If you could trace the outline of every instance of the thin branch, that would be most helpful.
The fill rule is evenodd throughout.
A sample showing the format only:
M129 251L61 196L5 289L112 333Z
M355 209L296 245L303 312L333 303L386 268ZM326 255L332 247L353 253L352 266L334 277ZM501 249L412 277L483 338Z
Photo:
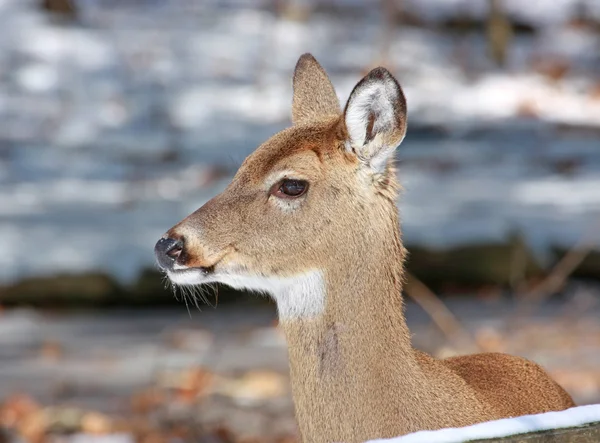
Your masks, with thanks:
M395 34L397 21L400 14L400 7L395 0L381 0L380 5L382 17L381 30L381 39L379 43L378 59L375 64L378 66L387 66L391 68L390 63L390 54Z
M530 302L539 302L559 291L567 279L596 247L600 230L600 223L594 225L584 234L579 242L563 256L563 257L553 268L545 279L531 291L523 296L523 300Z
M558 263L554 267L546 278L530 292L524 296L524 300L532 303L539 302L559 291L568 278L594 249L594 245L590 243L584 246L577 246L568 251Z
M436 325L446 336L451 341L455 343L463 343L467 344L472 348L479 350L479 346L456 317L438 297L422 282L412 274L407 273L407 283L405 288L407 293L430 317Z
M530 291L522 296L520 309L514 317L514 323L530 314L533 308L549 297L560 291L569 277L581 264L596 247L600 230L600 222L592 226L582 237L579 242L564 255L554 266L545 279Z

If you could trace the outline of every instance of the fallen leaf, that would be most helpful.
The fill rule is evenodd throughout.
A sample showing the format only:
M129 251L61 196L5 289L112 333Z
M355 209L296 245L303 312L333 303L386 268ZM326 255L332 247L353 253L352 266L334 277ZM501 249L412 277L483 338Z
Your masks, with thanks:
M112 427L111 420L106 416L97 412L89 412L82 416L81 423L81 430L85 433L97 435L102 435L110 433L112 431Z
M21 420L19 422L17 426L17 433L29 443L43 443L46 432L49 426L49 419L45 410L40 410L26 416Z
M54 361L58 360L62 357L64 352L62 346L59 342L48 340L50 341L45 341L42 345L40 352L41 357L46 360Z
M28 416L38 412L42 408L39 404L29 396L24 394L17 394L7 398L0 408L0 423L3 427L10 428L14 427Z

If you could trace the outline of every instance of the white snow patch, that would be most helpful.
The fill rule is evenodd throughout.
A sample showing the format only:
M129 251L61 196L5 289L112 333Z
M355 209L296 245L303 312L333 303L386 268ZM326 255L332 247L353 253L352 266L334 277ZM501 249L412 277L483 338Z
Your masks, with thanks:
M516 186L514 195L515 201L525 204L532 205L554 205L557 201L561 201L561 210L570 213L581 213L589 211L593 209L600 210L600 179L584 179L577 181L571 181L564 179L551 178L537 181L531 181L527 183L522 183Z
M81 1L82 21L94 26L59 26L48 20L32 0L0 0L0 70L11 74L0 85L0 115L9 149L0 149L0 244L6 253L0 259L0 280L12 281L29 276L65 271L104 270L122 278L135 276L140 267L154 265L152 246L163 232L223 189L231 177L212 184L210 169L195 171L186 167L218 163L233 171L254 148L288 123L291 99L291 72L299 54L310 50L329 72L343 104L369 64L375 62L381 23L371 13L351 20L318 13L309 21L276 20L270 12L254 8L260 1L233 2L227 14L209 14L216 3L161 6L99 8L99 1ZM515 39L513 47L525 61L535 54L572 62L564 78L553 82L524 64L500 71L468 62L481 61L484 39L471 39L464 73L459 62L462 43L430 29L400 27L394 36L386 65L400 81L409 102L409 134L399 153L400 179L406 190L400 201L406 243L442 248L485 241L504 241L508 232L516 229L539 250L553 246L570 247L600 218L598 134L600 102L594 92L597 81L591 69L599 36L579 28L555 26L530 39ZM545 24L572 19L575 0L541 1L507 0L510 13ZM483 17L488 3L465 0L407 0L406 5L436 19L455 16L465 9L472 15ZM414 128L418 122L448 131L448 137L422 138ZM174 146L183 161L176 165L156 163ZM600 1L586 0L590 16L600 16ZM585 132L586 136L553 130L557 123ZM359 0L333 0L339 4L369 9ZM523 123L517 113L530 110L538 117ZM572 174L559 171L563 160L575 164ZM481 130L482 138L460 138L471 129ZM434 169L435 165L451 164L446 172Z
M126 434L121 434L98 435L86 434L76 434L67 438L68 443L134 443L134 438L130 434Z
M461 428L451 428L432 431L421 431L396 438L372 440L368 443L458 443L478 439L497 438L546 430L566 428L584 425L600 421L600 405L588 405L573 408L563 411L538 414L485 422Z
M58 73L54 66L40 63L33 63L21 69L17 73L17 80L22 87L33 92L45 92L54 89L58 83Z

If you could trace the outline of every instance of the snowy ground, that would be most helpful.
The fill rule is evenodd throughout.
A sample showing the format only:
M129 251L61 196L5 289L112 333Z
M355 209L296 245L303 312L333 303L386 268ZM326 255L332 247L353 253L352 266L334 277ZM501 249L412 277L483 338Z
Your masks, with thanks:
M141 267L153 264L152 246L162 233L221 189L247 154L267 137L288 124L291 97L290 76L298 55L311 50L330 72L343 101L364 71L377 61L381 29L377 10L370 8L355 16L316 15L308 22L278 20L267 10L248 7L255 3L233 2L217 7L212 3L148 2L142 9L130 2L81 1L81 23L67 27L52 23L31 9L28 1L0 0L0 247L0 281L10 281L26 276L66 271L105 270L125 280L133 279ZM574 1L561 0L541 8L539 2L507 2L512 13L541 26L537 35L518 36L506 71L495 70L485 58L483 41L479 36L457 37L422 28L397 29L386 65L395 72L406 90L410 113L409 134L399 153L401 180L406 190L401 202L406 243L442 246L503 239L513 230L520 230L540 254L553 244L572 245L600 221L600 35L586 28L566 26ZM408 6L433 22L451 11L449 2L431 1L407 2ZM566 74L557 79L532 65L533 58L569 63ZM597 2L589 1L589 16L599 16Z
M525 416L487 422L461 428L445 429L434 431L422 431L404 436L390 439L373 440L369 443L460 443L468 441L493 439L555 429L560 429L561 434L568 428L574 428L600 422L600 405L590 405L574 408L564 411Z

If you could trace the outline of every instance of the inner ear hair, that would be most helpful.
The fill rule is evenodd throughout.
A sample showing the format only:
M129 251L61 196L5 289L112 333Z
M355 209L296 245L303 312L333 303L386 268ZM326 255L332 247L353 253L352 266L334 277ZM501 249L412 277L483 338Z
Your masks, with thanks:
M346 105L344 116L344 122L347 134L346 147L353 152L365 163L377 172L383 172L388 159L392 157L393 152L403 139L406 131L406 101L402 89L394 77L384 68L376 68L361 80L354 88Z
M369 112L368 119L368 121L366 129L365 140L363 144L363 145L368 143L372 141L375 135L373 131L375 123L376 116L373 112Z

